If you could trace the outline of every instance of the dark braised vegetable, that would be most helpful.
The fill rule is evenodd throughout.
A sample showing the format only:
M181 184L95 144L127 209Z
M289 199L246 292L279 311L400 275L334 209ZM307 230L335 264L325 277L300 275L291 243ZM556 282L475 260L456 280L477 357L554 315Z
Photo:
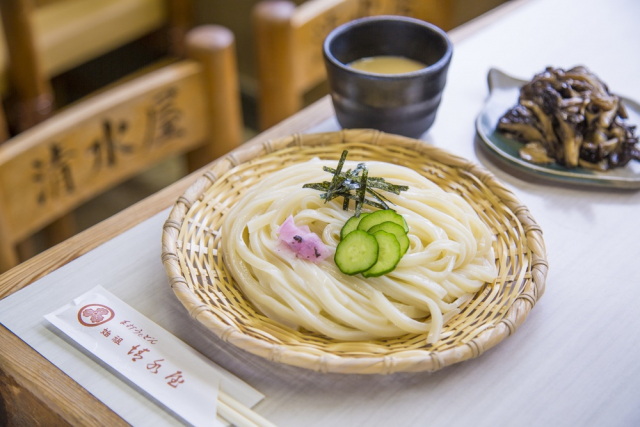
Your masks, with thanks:
M638 139L635 133L635 127L626 123L627 114L618 96L611 94L605 84L584 67L580 66L566 71L562 69L549 67L521 88L518 104L507 112L499 121L497 130L509 137L527 144L520 150L520 156L527 161L544 164L556 162L569 168L580 166L601 171L624 166L631 160L640 160L640 150L636 146Z

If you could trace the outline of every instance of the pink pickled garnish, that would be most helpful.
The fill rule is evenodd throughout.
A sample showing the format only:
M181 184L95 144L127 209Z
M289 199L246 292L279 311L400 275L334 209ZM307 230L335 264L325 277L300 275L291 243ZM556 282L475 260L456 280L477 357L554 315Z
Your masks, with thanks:
M283 242L295 253L297 257L307 259L315 263L321 261L330 255L330 251L322 241L318 235L310 231L309 227L305 225L301 227L297 227L291 214L279 228L279 239Z

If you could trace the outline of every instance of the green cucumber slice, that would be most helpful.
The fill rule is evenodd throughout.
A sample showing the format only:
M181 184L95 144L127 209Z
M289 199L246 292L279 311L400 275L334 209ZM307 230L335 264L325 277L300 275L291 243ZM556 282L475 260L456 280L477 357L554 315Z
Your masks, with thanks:
M370 214L368 213L361 213L360 217L353 216L347 220L342 229L341 230L340 236L341 240L345 238L349 233L357 229L359 223L362 219L368 215Z
M393 222L387 221L380 224L374 226L370 228L367 232L373 234L380 230L385 231L394 235L398 241L400 245L401 255L402 256L406 253L410 245L410 241L403 227Z
M403 227L405 231L405 233L408 233L409 229L408 222L407 224L405 217L401 215L403 222Z
M369 270L377 262L379 249L377 237L361 230L355 230L347 235L337 246L334 259L337 266L344 274L353 275Z
M379 249L376 263L369 269L363 272L362 275L367 278L370 277L377 277L390 272L395 268L402 256L399 242L394 235L383 230L379 230L371 235L377 240ZM352 234L358 231L351 233Z
M357 228L359 230L367 231L374 226L388 221L395 223L403 227L406 233L408 231L408 227L403 217L399 214L394 211L389 209L390 210L380 210L372 213L360 221Z

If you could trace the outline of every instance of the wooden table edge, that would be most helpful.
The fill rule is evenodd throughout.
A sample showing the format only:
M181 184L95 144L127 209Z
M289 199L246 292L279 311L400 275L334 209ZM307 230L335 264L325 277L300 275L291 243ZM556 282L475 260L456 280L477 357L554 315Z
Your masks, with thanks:
M0 348L4 349L0 355L0 389L22 387L26 393L26 402L40 406L34 414L50 412L47 418L56 424L67 423L74 425L128 425L125 421L68 376L7 329L0 324ZM206 167L183 178L175 183L104 221L15 267L0 276L0 299L4 298L52 272L172 205L176 200L201 174ZM261 144L268 140L306 131L330 118L334 113L329 95L244 144ZM481 16L449 32L449 36L454 44L459 42L503 17L531 0L516 0L504 4ZM0 406L0 422L4 412L12 409Z
M471 20L453 29L447 33L450 39L454 45L473 35L494 23L504 16L508 15L525 4L529 3L533 0L510 0Z

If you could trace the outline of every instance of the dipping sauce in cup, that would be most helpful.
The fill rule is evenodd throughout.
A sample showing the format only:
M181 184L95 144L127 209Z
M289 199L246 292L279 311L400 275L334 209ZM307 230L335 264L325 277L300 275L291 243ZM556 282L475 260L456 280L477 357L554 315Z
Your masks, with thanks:
M418 61L399 56L385 56L380 56L363 58L356 60L348 64L348 66L357 70L373 73L382 74L399 74L417 71L426 67L426 65Z
M398 16L378 16L355 20L334 29L326 38L323 47L324 56L332 98L338 121L345 128L370 128L411 137L418 137L428 130L435 120L435 114L440 102L452 53L452 45L445 32L434 25L416 19ZM392 68L392 73L380 72L380 62L385 63L381 67ZM407 61L413 63L413 69L401 69ZM394 57L388 67L389 57Z

